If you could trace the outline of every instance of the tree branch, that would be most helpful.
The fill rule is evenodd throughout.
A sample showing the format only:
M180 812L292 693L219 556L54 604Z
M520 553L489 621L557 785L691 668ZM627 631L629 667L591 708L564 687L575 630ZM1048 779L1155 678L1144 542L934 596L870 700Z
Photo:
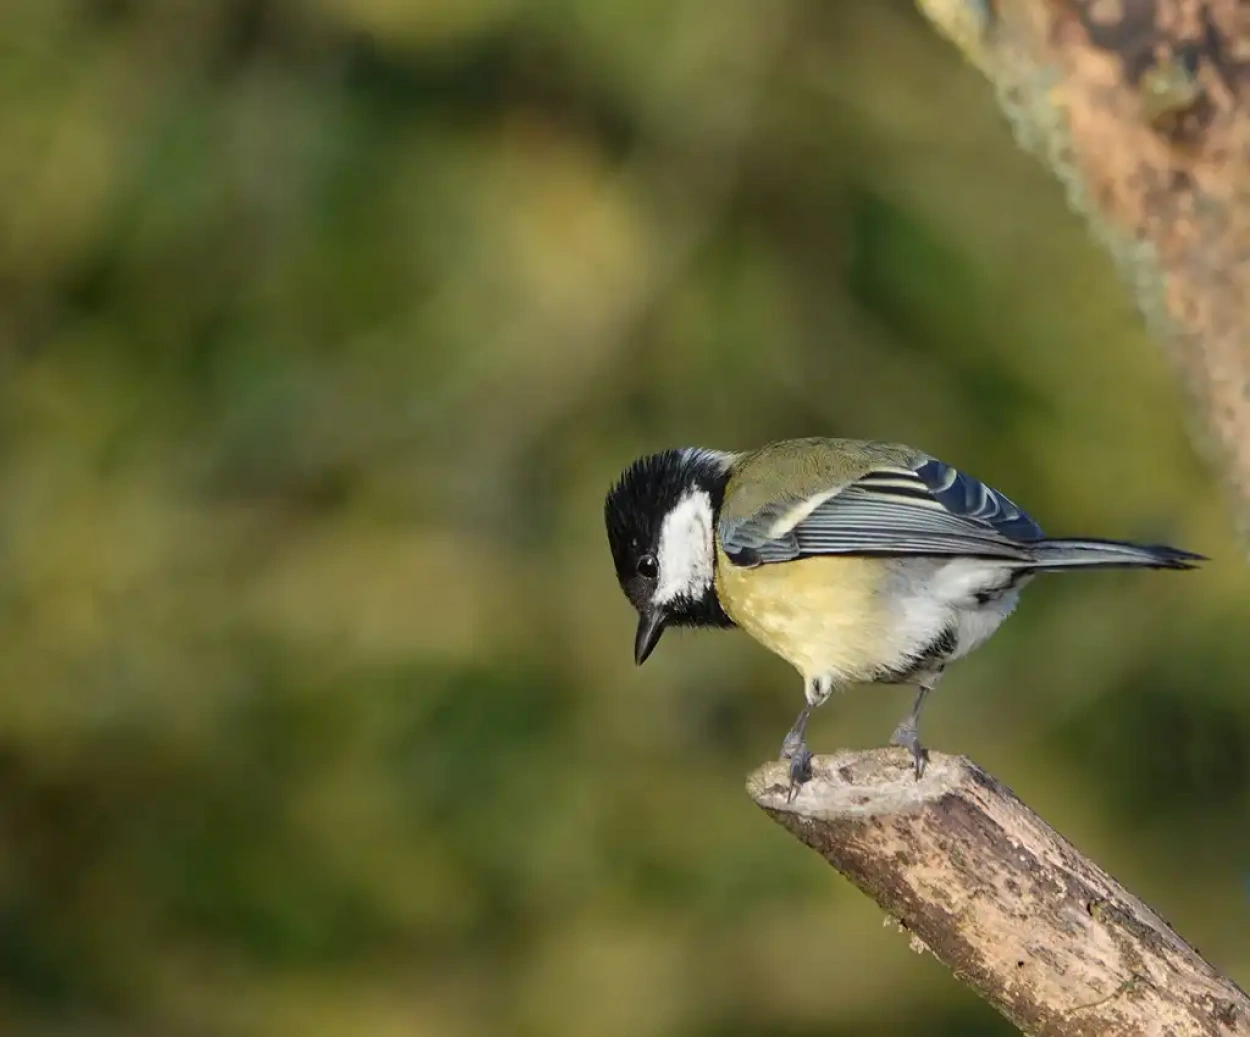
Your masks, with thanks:
M916 0L926 15L991 81L1021 145L1039 156L1066 186L1070 205L1085 215L1130 281L1153 334L1164 343L1191 396L1194 435L1224 476L1244 532L1250 533L1250 123L1250 11L1242 0Z
M1028 1035L1172 1035L1176 1037L1247 1037L1250 1033L1250 996L1219 973L1147 906L1076 849L1003 786L965 758L933 753L923 778L917 782L903 750L881 749L815 758L812 780L801 787L793 803L787 803L788 766L780 762L767 764L748 778L748 794L776 821L819 854L894 917L944 964Z

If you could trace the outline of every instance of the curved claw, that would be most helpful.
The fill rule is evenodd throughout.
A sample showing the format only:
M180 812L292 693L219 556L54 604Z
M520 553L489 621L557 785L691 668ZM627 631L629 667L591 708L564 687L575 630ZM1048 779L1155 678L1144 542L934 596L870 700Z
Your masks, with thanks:
M801 745L795 749L790 757L790 765L789 770L790 784L787 794L787 803L792 802L797 795L800 787L812 778L811 763L812 755L805 745Z
M911 753L915 778L918 782L923 775L928 758L927 751L920 742L915 724L905 721L894 731L889 744L907 749Z

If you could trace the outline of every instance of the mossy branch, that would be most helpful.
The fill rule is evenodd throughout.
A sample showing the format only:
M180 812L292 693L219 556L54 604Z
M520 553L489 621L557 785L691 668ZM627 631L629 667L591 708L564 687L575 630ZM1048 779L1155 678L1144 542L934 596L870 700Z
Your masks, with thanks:
M903 750L886 749L867 752L843 752L813 760L813 779L788 803L788 767L781 762L764 765L747 780L750 796L775 820L875 900L924 946L1026 1034L1050 1037L1156 1035L1188 1037L1250 1037L1250 996L1218 972L1149 908L1075 848L1002 785L966 759L933 753L923 778L917 782Z
M1243 533L1250 534L1250 102L1250 19L1241 0L916 0L922 11L990 80L1022 146L1039 156L1065 185L1071 205L1085 216L1128 278L1153 334L1164 344L1192 399L1191 428L1227 483Z

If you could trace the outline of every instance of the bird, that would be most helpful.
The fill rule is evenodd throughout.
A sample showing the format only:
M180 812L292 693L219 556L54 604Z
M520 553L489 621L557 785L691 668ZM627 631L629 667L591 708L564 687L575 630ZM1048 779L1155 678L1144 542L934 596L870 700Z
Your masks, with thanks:
M1108 568L1194 569L1208 558L1176 547L1104 539L1047 537L1037 523L1001 491L915 448L888 442L814 437L776 441L753 451L734 452L697 447L671 448L640 457L626 467L605 495L604 519L617 582L638 616L633 655L639 667L651 656L667 627L740 629L800 672L805 703L782 742L781 759L789 761L790 797L812 776L806 730L810 715L837 690L856 684L911 685L916 689L911 707L894 730L889 744L907 749L916 780L922 778L928 756L918 734L921 712L948 665L986 642L1016 607L1022 589L1039 573Z

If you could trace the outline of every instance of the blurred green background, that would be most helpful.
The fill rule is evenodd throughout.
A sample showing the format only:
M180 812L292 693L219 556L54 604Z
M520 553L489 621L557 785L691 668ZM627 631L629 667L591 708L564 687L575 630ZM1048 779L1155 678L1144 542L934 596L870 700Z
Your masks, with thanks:
M682 443L740 449L791 434L908 440L1000 486L1053 532L1167 539L1216 559L1199 574L1115 573L1039 581L995 641L951 671L925 717L929 745L974 756L1159 910L1231 976L1249 982L1250 581L1217 485L1189 445L1179 390L1111 268L1046 173L1017 150L986 86L903 0L12 0L0 10L0 1033L17 1037L408 1037L715 1037L1008 1034L1008 1026L883 922L882 912L765 818L743 794L744 774L774 753L801 700L797 675L739 634L670 635L645 670L632 666L632 614L615 584L602 527L602 496L619 469L641 452ZM810 732L816 750L883 743L911 692L858 689L822 709Z

